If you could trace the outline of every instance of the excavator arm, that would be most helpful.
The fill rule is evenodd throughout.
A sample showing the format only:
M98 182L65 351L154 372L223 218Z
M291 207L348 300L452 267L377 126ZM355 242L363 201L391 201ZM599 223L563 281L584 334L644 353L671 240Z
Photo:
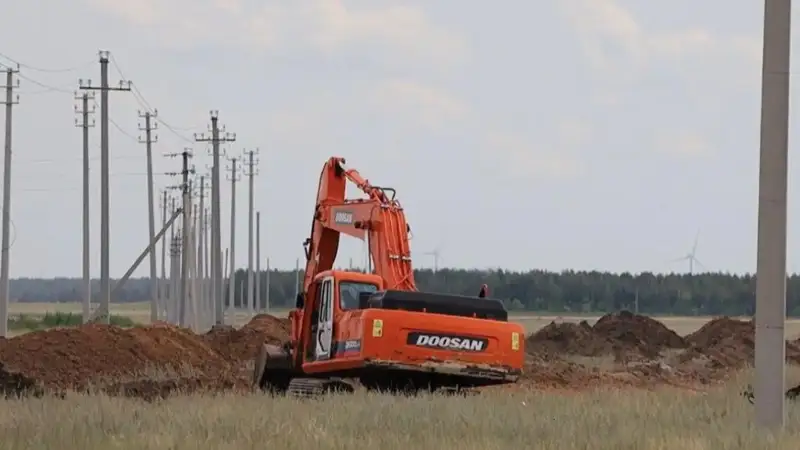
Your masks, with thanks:
M345 234L368 242L370 256L374 266L374 272L383 278L386 289L416 291L408 237L410 229L399 201L395 199L395 189L374 186L356 170L345 168L345 158L332 157L325 164L321 173L310 237L305 242L306 268L303 283L303 292L308 292L315 276L324 271L332 269L337 255L341 233ZM347 182L351 182L367 195L366 199L346 199L345 194Z

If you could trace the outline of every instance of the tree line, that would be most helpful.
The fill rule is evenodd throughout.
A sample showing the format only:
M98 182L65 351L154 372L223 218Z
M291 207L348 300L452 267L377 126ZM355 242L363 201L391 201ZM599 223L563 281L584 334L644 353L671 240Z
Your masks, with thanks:
M755 306L755 277L751 275L738 275L722 273L687 274L613 273L594 271L573 271L553 272L540 270L517 272L500 269L490 270L442 269L435 272L429 269L415 270L418 290L475 296L484 282L490 287L490 296L504 301L509 309L556 313L605 313L623 309L636 310L644 314L701 315L753 315ZM75 302L81 299L81 280L73 278L37 279L23 278L10 280L10 294L12 301L27 302ZM269 297L271 308L285 308L294 304L298 272L271 270L269 274ZM129 279L113 301L118 302L146 301L149 296L149 278ZM790 276L787 285L787 314L800 317L800 276ZM235 273L234 305L241 305L241 296L247 283L246 271L240 270ZM262 271L260 281L263 303L267 297L267 273ZM99 293L99 280L92 280L94 297Z

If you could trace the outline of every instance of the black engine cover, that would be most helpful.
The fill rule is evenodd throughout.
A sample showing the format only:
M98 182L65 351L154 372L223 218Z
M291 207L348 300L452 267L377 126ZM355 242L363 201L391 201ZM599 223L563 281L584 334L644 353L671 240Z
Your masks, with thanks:
M369 295L363 295L361 299L363 308L373 308L425 312L448 315L468 317L472 317L502 321L508 321L508 313L499 299L473 297L448 294L407 291L388 290Z

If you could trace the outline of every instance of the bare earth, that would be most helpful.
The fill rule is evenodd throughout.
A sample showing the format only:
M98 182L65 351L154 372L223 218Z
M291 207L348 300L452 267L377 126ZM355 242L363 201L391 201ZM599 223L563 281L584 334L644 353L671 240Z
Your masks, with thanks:
M752 427L752 406L738 394L751 379L754 327L749 318L650 318L624 312L598 318L518 315L513 318L524 324L530 333L526 340L527 363L523 377L516 385L478 390L466 398L430 396L403 398L363 394L309 401L267 397L248 386L253 354L262 341L280 342L288 337L288 324L283 311L277 316L234 314L241 327L217 329L202 335L163 323L129 329L96 325L32 332L0 342L0 390L22 394L24 398L0 400L0 432L3 449L44 448L77 449L133 448L150 449L215 448L348 449L352 448L421 449L435 448L484 449L529 448L554 449L800 449L800 407L791 406L787 430L781 435L769 436ZM800 383L800 321L787 321L787 384ZM149 315L146 304L116 305L114 312L145 322ZM42 314L50 309L37 304L13 305L12 314ZM79 305L61 305L59 311L78 312ZM37 392L46 394L39 399L26 395Z

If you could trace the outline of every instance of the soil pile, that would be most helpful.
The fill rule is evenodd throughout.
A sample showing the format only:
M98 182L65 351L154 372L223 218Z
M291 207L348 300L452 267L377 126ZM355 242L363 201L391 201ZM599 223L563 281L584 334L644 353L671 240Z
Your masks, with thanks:
M629 364L612 369L605 369L597 367L589 367L566 360L554 360L547 362L532 362L526 365L525 371L521 382L525 385L543 389L578 391L595 388L624 387L650 388L668 385L678 387L694 386L698 381L695 374L681 370L659 362L641 362Z
M212 348L229 361L236 364L242 363L252 360L257 353L262 343L281 344L289 340L290 336L290 320L282 319L266 314L258 314L239 330L229 326L221 327L215 327L203 336L203 340Z
M53 391L99 389L115 394L140 396L147 398L161 397L176 390L187 391L216 391L248 386L250 377L246 372L246 363L254 358L262 342L281 343L289 339L290 325L288 320L262 314L255 317L241 329L230 327L216 327L204 335L196 335L190 330L163 323L127 329L102 324L88 324L72 328L61 328L32 332L10 339L0 340L0 392L13 393L27 392L35 388Z
M752 320L745 321L726 317L720 317L711 320L693 333L687 335L686 340L692 347L691 351L686 354L684 359L689 359L701 354L708 357L713 367L722 368L738 368L754 363L755 327ZM800 363L800 344L796 342L786 342L786 358L788 362Z
M591 327L585 320L578 324L554 322L528 337L526 347L530 353L535 355L539 353L577 355L591 357L610 355L625 359L627 354L639 355L650 358L657 358L663 350L675 348L686 348L687 344L682 337L659 322L648 317L623 311L615 314L608 314L602 317Z
M570 323L559 323L553 322L528 337L526 343L526 349L530 354L546 357L561 354L577 355L591 357L607 355L612 353L614 343L610 340L596 334L591 326L585 320L578 324Z
M686 348L687 344L683 338L660 322L649 317L632 313L628 311L622 311L615 314L608 314L603 316L594 324L593 329L595 333L617 342L640 346L649 353L657 354L666 349L673 349Z
M167 325L125 329L114 326L95 324L88 324L79 327L54 329L33 332L0 342L0 360L4 365L0 379L6 378L15 374L36 382L41 387L57 390L71 389L82 390L92 385L97 386L104 385L111 380L122 381L139 377L147 371L169 370L179 373L188 369L210 379L224 374L229 371L229 364L222 356L189 330Z

